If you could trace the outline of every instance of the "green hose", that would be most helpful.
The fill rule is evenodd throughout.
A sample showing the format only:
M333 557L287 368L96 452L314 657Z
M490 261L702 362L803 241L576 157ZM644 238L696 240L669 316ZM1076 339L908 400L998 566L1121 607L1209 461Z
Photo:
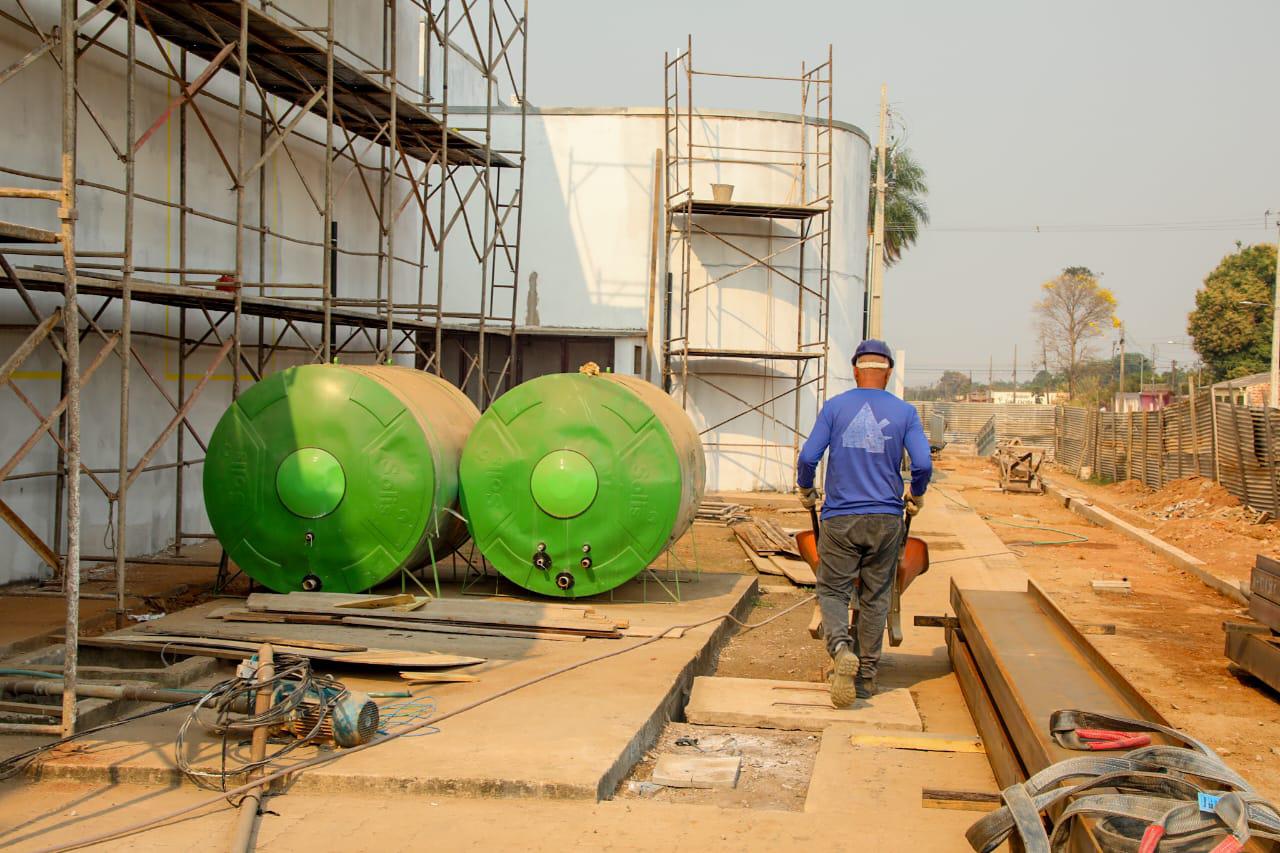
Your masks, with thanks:
M54 679L61 679L63 675L59 674L33 670L17 669L0 669L0 676L19 676L34 677Z
M1023 529L1038 530L1056 533L1072 538L1057 540L1022 541L1011 544L1032 546L1047 545L1061 545L1072 544L1089 541L1087 536L1047 526L1020 524L993 518L989 516L982 516L983 520L995 524Z

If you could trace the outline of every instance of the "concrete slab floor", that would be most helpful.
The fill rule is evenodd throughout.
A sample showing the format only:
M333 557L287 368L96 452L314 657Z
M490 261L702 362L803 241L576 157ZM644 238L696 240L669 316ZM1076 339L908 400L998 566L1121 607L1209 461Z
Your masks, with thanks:
M865 809L825 814L725 808L629 800L602 802L528 799L502 800L433 796L411 801L359 794L297 793L267 799L254 846L257 851L406 850L429 845L447 850L513 850L554 851L581 849L618 851L733 850L767 849L771 851L890 850L969 851L962 830L978 817L976 813L919 809L919 791L910 802L891 809L890 816ZM0 786L0 846L24 853L130 825L145 815L159 815L209 800L211 794L188 787L164 788L58 782L25 787L11 782ZM138 835L86 848L94 850L169 851L222 848L230 839L237 814L223 800L210 809Z
M685 632L683 638L664 638L623 657L591 664L524 689L444 722L434 734L406 738L350 756L300 776L294 784L296 790L438 794L463 792L478 795L602 798L608 796L669 719L679 716L692 676L711 671L716 653L731 631L724 620ZM446 712L570 664L642 643L630 638L571 643L460 637L446 645L432 635L406 633L379 645L471 653L483 647L489 661L468 671L481 677L477 683L427 685L414 690L415 700ZM180 710L131 723L79 742L75 749L53 755L41 764L39 777L168 785L182 781L173 759L173 738L186 711ZM730 612L742 614L755 590L755 578L732 575L705 575L680 602L600 605L612 616L660 626L689 624ZM365 670L343 673L344 682L358 691L404 689L396 671ZM216 767L221 743L199 731L189 752L199 766ZM359 632L364 630L275 625L260 626L274 634L297 628L318 639L330 639L329 631ZM310 748L293 753L301 760L314 754Z

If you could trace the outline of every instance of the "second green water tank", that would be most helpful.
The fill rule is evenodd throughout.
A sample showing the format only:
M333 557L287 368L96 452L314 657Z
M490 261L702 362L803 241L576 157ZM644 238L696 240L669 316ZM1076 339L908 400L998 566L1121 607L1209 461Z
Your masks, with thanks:
M468 434L480 415L475 407L456 387L429 373L396 366L309 365L283 370L252 386L232 404L216 426L208 444L203 482L206 507L214 531L229 556L250 577L278 592L304 589L337 592L361 592L392 576L399 568L415 568L449 553L466 539L466 527L457 514L458 463Z
M690 528L705 488L705 461L699 436L688 417L662 389L633 376L572 374L551 374L521 384L497 399L478 421L465 447L460 468L462 503L475 542L487 559L507 578L530 590L550 596L575 597L605 592L633 578Z

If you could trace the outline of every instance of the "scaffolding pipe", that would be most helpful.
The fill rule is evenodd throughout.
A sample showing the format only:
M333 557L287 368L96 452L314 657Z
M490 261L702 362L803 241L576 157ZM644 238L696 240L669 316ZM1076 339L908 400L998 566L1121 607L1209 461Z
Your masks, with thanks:
M76 124L77 102L76 0L61 0L61 56L63 68L61 155L62 205L59 210L60 234L64 256L64 315L68 318L64 325L65 338L67 394L66 418L67 422L67 529L68 559L63 569L67 598L64 633L67 651L64 657L61 732L64 737L74 733L77 718L76 689L78 654L80 578L78 568L80 544L80 385L77 287L74 244L76 213Z
M134 246L135 185L136 169L135 130L136 0L126 0L127 36L125 145L124 150L125 181L123 255L121 290L120 351L120 384L117 493L115 502L116 520L113 546L116 571L116 628L123 627L125 612L127 533L127 503L129 484L129 405L132 338L132 289Z

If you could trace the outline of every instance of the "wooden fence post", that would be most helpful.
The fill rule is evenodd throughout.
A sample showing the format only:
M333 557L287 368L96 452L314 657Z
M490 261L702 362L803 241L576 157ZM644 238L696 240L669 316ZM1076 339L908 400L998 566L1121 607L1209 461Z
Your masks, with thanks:
M1271 491L1270 496L1270 503L1267 509L1274 516L1280 515L1280 491L1277 484L1277 474L1276 451L1274 441L1272 418L1274 410L1269 407L1263 407L1263 414L1265 429L1265 442L1267 462L1269 467Z
M1195 476L1201 476L1201 471L1198 438L1198 429L1196 403L1196 389L1193 375L1188 375L1189 398L1192 446Z
M1230 408L1232 433L1236 459L1239 473L1242 494L1240 496L1245 504L1251 506L1252 502L1250 497L1247 474L1243 456L1243 442L1238 420L1238 407L1233 401L1228 404Z

